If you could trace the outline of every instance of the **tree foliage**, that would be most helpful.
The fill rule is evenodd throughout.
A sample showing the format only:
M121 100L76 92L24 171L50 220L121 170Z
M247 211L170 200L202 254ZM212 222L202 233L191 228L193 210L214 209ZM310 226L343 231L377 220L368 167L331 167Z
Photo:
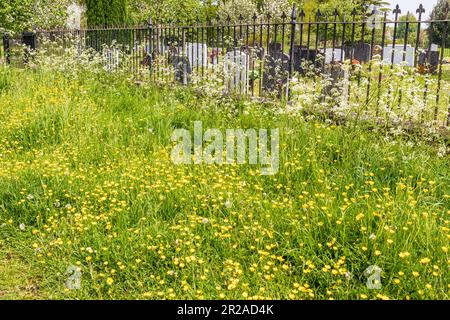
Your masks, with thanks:
M127 0L85 0L86 8L87 25L92 26L106 26L122 24L128 22L128 18L127 14L128 10Z
M35 29L46 29L63 27L65 24L67 16L67 8L72 1L73 0L0 0L0 31L12 33Z
M413 14L408 12L406 15L400 16L398 20L400 21L397 27L396 38L403 42L404 39L407 32L407 43L411 44L415 43L415 42L417 35L417 25L413 23L408 24L408 33L407 31L406 33L407 25L406 21L414 22L418 20L417 19Z
M196 20L198 18L202 21L206 19L208 15L211 17L215 15L215 6L213 6L212 1L190 0L130 0L128 6L131 19L133 23L138 23L138 24L147 22L150 16L154 22L164 22L171 21L173 22L178 20L183 21L189 21Z
M441 44L443 39L444 31L446 23L442 22L438 22L436 23L430 24L428 30L429 40L433 43L437 44ZM446 19L446 8L447 3L450 4L450 0L439 0L435 7L433 9L430 16L430 20L442 20ZM450 44L450 30L447 31L447 36L445 40L447 48Z

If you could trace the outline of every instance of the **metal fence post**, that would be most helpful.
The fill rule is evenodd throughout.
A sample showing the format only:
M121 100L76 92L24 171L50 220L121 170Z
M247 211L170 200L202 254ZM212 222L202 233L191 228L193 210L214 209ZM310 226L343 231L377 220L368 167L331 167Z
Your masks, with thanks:
M290 94L290 90L289 86L291 81L294 69L294 50L295 40L296 22L297 24L296 18L297 20L296 4L293 4L292 12L291 17L291 25L290 44L290 48L289 69L289 80L287 84L287 97L285 98L289 99Z
M153 24L152 19L153 18L149 17L148 24L148 31L149 33L147 53L149 68L150 77L152 73L153 59L152 53L153 51L152 45L153 33Z
M187 51L187 46L185 45L186 41L186 27L183 27L182 30L182 49L183 55L182 59L183 67L183 85L187 85L188 81L187 76L187 67L186 60L187 54L186 49Z
M448 106L447 115L447 119L446 126L449 127L450 127L450 98L449 96Z
M434 115L434 120L437 120L438 116L439 103L441 90L442 71L442 67L444 60L445 50L446 44L446 40L448 33L448 29L449 7L449 3L447 2L445 7L444 18L444 28L442 38L441 49L439 67L438 80L438 84L436 98L436 105Z
M11 63L10 56L10 43L9 36L8 34L4 34L3 39L3 43L5 58L6 63L9 64Z
M414 67L418 66L417 65L417 61L419 49L419 45L420 35L421 28L422 14L425 13L425 9L424 9L422 4L421 3L419 7L416 11L417 15L418 13L418 18L416 40L415 48L414 63Z

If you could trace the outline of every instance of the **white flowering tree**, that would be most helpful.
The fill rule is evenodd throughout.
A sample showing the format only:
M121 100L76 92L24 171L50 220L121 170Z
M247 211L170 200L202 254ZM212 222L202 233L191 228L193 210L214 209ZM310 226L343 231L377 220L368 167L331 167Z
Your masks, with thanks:
M7 0L5 1L0 1L0 31L12 33L17 32L21 32L25 30L59 28L66 26L67 14L67 8L72 4L73 0Z

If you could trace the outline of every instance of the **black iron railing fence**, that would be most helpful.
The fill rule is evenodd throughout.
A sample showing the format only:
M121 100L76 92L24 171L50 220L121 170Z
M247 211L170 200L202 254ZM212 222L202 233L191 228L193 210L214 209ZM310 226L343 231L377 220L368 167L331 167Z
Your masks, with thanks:
M187 85L193 81L207 81L220 69L227 90L251 96L263 96L272 95L289 99L295 94L292 85L293 80L301 78L303 86L309 81L314 85L326 78L321 90L322 98L345 96L349 103L354 100L367 105L374 104L377 114L387 107L391 109L410 103L410 99L421 100L422 120L438 120L448 126L450 121L449 97L450 63L445 55L448 35L448 3L445 14L441 20L423 20L425 11L422 5L406 19L399 19L402 10L397 6L393 12L393 19L389 19L388 12L379 13L375 10L363 19L358 19L355 11L349 16L343 15L337 10L331 15L325 15L318 10L313 16L307 19L303 10L297 11L295 5L290 15L284 14L280 17L259 17L255 14L249 22L240 17L234 24L229 17L225 20L217 18L212 21L184 23L177 21L166 23L156 23L150 19L148 25L133 27L128 26L91 28L79 30L46 30L23 34L19 40L4 35L0 50L0 59L12 64L12 47L21 42L30 49L41 49L48 41L58 43L59 47L47 48L48 54L62 54L65 48L75 46L81 51L89 48L101 53L105 59L106 68L110 70L122 64L126 57L130 72L147 75L154 81L178 82ZM400 82L412 74L416 81L408 80L412 86L418 86L412 99L405 89L390 82L391 77ZM427 30L434 25L440 27L442 39L438 44L428 40Z

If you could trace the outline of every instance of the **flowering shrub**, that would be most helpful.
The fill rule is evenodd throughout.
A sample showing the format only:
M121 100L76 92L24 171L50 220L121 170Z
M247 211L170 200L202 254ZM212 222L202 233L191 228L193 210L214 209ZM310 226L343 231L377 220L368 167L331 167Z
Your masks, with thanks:
M391 127L401 131L406 131L413 129L423 130L423 134L433 132L446 125L447 117L446 101L441 99L440 104L436 106L437 78L429 75L420 75L405 65L395 65L391 67L375 59L371 64L371 71L358 65L352 67L349 60L338 68L343 76L339 79L333 80L329 73L318 74L319 70L311 65L305 65L306 76L296 76L291 83L292 102L286 109L287 113L303 111L310 115L315 115L333 119L339 122L358 122L380 127ZM442 82L441 87L443 93L450 89L448 82Z

